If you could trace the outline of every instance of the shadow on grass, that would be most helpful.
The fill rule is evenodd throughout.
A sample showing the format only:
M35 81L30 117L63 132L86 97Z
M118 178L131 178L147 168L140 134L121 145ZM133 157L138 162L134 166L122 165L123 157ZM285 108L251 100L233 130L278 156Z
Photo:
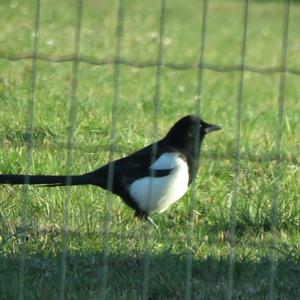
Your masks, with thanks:
M102 278L103 272L102 264L103 260L103 253L73 254L68 253L66 263L66 278L64 290L66 299L92 299L101 298L101 292L105 291L107 299L141 299L143 291L143 281L144 257L135 255L109 255L108 260L107 285L104 290ZM186 256L174 255L168 252L160 255L150 257L149 286L148 299L183 299L185 291L186 271ZM25 259L24 299L58 299L61 282L61 257L45 257L40 252ZM229 264L227 259L216 259L211 257L201 260L193 260L193 269L191 287L191 299L225 299L228 287L228 274ZM233 299L266 299L270 293L271 263L269 259L262 259L258 262L250 261L236 261L233 282ZM300 276L300 261L287 260L277 262L273 291L276 299L298 299L300 294L299 280ZM15 299L18 294L18 280L20 264L19 258L0 256L0 299Z

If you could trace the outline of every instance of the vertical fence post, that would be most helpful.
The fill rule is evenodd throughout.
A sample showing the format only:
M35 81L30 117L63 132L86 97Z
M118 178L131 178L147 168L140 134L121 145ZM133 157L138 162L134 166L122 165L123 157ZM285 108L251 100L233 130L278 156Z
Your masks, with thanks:
M237 211L236 213L237 205L237 200L239 188L240 170L240 147L241 131L242 109L242 105L244 85L245 60L246 48L247 35L248 21L248 0L244 0L243 25L243 32L241 44L240 55L240 75L238 88L237 101L236 119L235 142L235 160L233 164L234 172L233 184L231 197L230 218L230 225L229 240L230 244L229 255L229 272L228 281L227 298L228 300L233 298L233 281L235 258L236 229L236 225Z
M283 122L285 91L286 65L287 56L288 36L289 20L290 2L289 0L285 0L285 4L283 18L283 27L282 36L281 53L279 85L278 90L279 94L278 99L278 108L276 128L275 147L276 147L275 158L275 166L273 188L271 207L272 240L271 259L271 266L269 288L269 293L268 298L271 300L277 298L277 291L275 287L276 273L277 260L275 250L277 246L277 237L278 215L278 205L280 194L281 168L281 163L282 155L281 151L283 130Z
M153 117L153 126L152 141L155 142L158 137L158 118L160 111L160 104L161 82L161 72L163 64L163 48L164 42L165 22L166 8L167 4L167 0L162 0L161 3L159 31L159 36L158 49L156 63L157 69L156 67L155 89L153 101L154 106ZM152 240L151 237L152 233L151 229L150 224L146 224L145 238L145 242L144 251L145 251L143 267L142 297L143 300L149 299L148 298L149 284L150 264L151 253L150 249ZM154 162L157 149L156 150L156 145L154 142L152 149L151 157L151 161ZM150 196L152 188L150 183L149 194ZM150 176L152 177L154 170L151 170Z
M195 111L196 115L200 116L201 112L201 102L202 90L203 74L204 60L206 37L206 28L207 18L208 4L208 0L203 0L202 19L200 39L200 52L198 64L197 75L197 85L195 107ZM189 224L187 236L187 242L188 248L192 248L192 243L194 223L194 212L196 192L195 181L191 185L191 192L189 210ZM192 284L192 269L193 255L190 250L187 255L186 275L185 282L185 286L184 299L188 300L191 298ZM199 148L199 134L196 134L196 137L194 145L194 153L197 153ZM196 170L191 171L195 172Z
M111 191L113 187L114 165L114 158L116 142L117 124L117 109L120 96L120 75L121 53L123 37L124 21L124 0L119 0L118 16L118 20L116 32L116 38L117 40L115 52L114 67L114 81L113 86L114 90L114 94L111 112L111 129L110 134L109 157L109 166L107 184L107 190ZM104 239L102 267L100 274L100 292L98 296L99 299L106 299L107 281L108 266L109 250L109 238L111 217L110 214L110 210L112 195L111 193L106 193L105 204L104 209L103 232L103 241Z
M66 279L66 262L68 250L68 238L69 220L68 222L71 197L71 193L70 188L72 171L73 163L73 150L75 139L75 134L77 118L77 109L78 97L77 93L78 89L78 76L79 60L80 48L81 28L83 5L83 0L77 0L77 12L75 32L75 39L74 43L75 51L75 55L73 61L72 73L71 90L70 108L69 119L69 127L67 147L67 185L65 189L64 208L63 213L62 236L62 247L61 262L60 275L59 298L61 300L65 299Z
M35 7L35 18L33 36L33 43L32 66L31 93L31 96L28 101L27 114L28 118L27 123L26 133L27 139L25 143L26 151L25 155L26 159L25 174L29 174L32 164L32 153L33 139L34 117L36 94L37 61L38 45L39 37L40 15L40 0L36 0ZM26 247L26 239L24 235L22 235L21 240L21 251L19 271L18 282L18 299L20 300L24 299L24 289L25 269ZM29 176L25 176L23 190L23 199L21 217L22 227L26 228L28 223L27 208L28 210L29 193L28 186L29 180ZM26 229L24 233L26 236Z

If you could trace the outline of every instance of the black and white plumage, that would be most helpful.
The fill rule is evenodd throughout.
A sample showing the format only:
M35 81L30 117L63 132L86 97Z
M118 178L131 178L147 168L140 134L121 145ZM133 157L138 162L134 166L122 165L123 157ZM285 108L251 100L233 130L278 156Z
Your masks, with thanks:
M200 150L203 139L207 133L220 129L219 125L208 124L196 116L192 115L188 115L176 122L164 138L126 157L116 160L97 169L91 172L80 175L65 176L47 175L12 175L0 174L0 184L25 184L25 179L28 184L35 184L49 186L84 185L91 184L110 191L119 196L125 201L127 205L134 209L136 216L147 218L149 214L163 212L182 197L186 192L188 187L195 178L198 169ZM112 178L112 183L108 182L108 177Z

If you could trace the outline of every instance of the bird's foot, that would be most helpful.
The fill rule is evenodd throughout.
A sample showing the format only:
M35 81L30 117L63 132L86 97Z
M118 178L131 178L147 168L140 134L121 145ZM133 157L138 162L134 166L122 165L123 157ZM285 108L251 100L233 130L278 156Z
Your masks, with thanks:
M136 217L141 220L144 219L144 220L148 218L148 214L145 212L140 210L136 210L135 213L135 217Z

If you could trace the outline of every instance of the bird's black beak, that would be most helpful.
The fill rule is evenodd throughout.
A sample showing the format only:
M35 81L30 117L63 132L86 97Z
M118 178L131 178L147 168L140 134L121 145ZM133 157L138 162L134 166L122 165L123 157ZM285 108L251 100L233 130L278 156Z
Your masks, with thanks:
M222 128L218 125L212 124L206 124L205 128L204 130L206 134L214 131L220 130Z

